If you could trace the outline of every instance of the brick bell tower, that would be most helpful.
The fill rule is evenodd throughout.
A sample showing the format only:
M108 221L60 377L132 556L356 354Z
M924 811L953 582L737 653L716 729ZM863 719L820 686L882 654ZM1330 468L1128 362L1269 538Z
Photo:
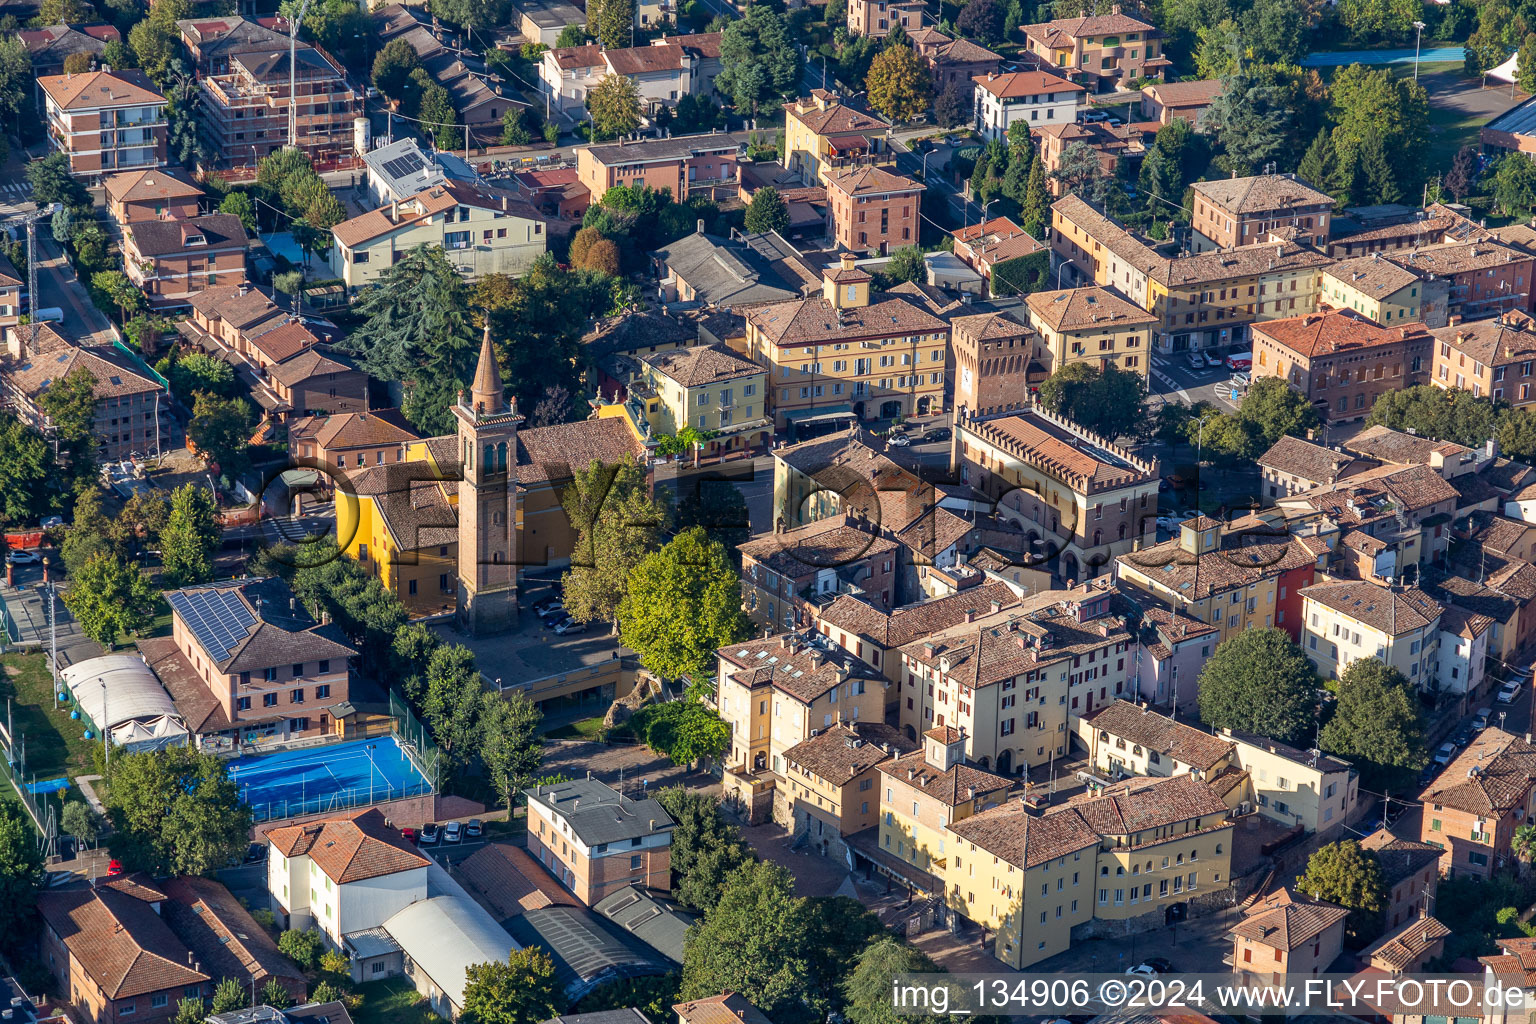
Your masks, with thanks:
M508 404L487 324L473 381L453 410L458 423L459 455L463 466L458 491L458 590L456 620L459 630L475 637L500 634L514 627L517 621L518 534L516 527L516 431L521 420L514 403Z

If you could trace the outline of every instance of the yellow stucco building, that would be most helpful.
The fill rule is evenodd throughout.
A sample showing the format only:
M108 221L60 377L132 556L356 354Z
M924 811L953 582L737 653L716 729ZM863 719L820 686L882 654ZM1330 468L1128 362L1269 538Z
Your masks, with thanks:
M1419 276L1390 261L1373 256L1363 256L1337 263L1323 270L1320 283L1320 300L1335 308L1356 310L1382 326L1394 326L1421 319L1422 283Z

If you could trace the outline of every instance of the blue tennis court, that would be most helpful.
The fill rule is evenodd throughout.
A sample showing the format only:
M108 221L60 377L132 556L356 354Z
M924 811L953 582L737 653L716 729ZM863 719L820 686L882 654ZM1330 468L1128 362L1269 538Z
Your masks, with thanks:
M244 802L251 807L257 821L338 810L385 800L431 793L431 785L394 736L376 738L238 758L229 762L229 772Z

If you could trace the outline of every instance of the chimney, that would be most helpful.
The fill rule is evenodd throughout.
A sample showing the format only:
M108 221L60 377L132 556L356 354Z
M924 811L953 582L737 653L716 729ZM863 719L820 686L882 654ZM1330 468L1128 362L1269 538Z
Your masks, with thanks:
M398 199L392 199L391 204L390 217L392 221L398 221Z
M509 202L507 196L503 195L501 199L501 207L503 212L507 212L509 208Z
M654 832L656 828L656 819L649 819L649 831Z
M964 620L967 624L973 622L975 617L975 613L973 609L967 609L964 614Z
M696 233L701 236L705 234L705 221L701 218L696 221Z

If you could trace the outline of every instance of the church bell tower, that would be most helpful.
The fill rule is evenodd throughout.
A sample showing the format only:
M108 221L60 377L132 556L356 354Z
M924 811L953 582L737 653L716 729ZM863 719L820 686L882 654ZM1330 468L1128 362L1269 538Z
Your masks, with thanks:
M458 572L457 627L471 636L490 636L510 630L517 622L518 535L516 525L517 491L517 426L522 420L513 403L508 405L487 324L473 381L454 408L462 467L458 496Z

